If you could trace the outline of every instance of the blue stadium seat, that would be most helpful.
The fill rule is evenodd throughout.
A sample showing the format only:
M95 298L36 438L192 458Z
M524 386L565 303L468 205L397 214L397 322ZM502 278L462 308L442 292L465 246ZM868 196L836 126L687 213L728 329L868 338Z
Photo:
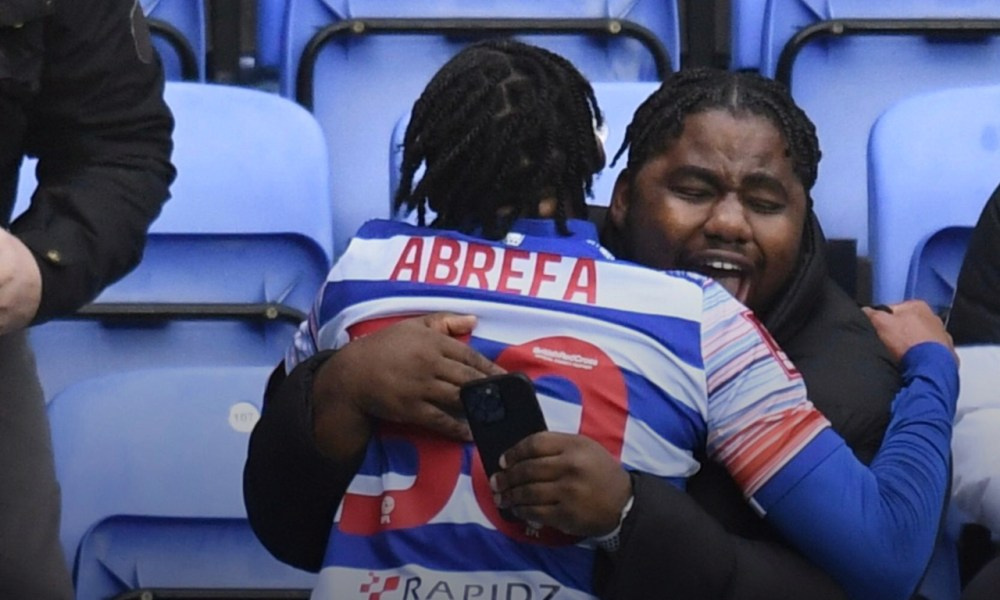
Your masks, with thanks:
M167 79L175 80L204 81L206 76L207 44L206 6L204 0L141 0L141 5L149 23L154 45L162 58Z
M928 251L945 248L951 254L960 238L952 234L933 237L948 227L973 227L1000 178L1000 85L944 90L923 94L898 102L881 115L872 129L868 153L870 208L870 240L873 274L873 297L876 302L892 302L926 293L926 275L912 269L911 264L916 252L922 249L923 256L916 266L926 265ZM938 291L931 299L948 293Z
M769 0L766 16L761 71L791 84L792 96L816 123L823 153L817 184L813 192L817 212L829 238L857 238L859 255L869 255L866 187L865 146L872 123L891 103L910 95L942 88L996 83L1000 62L1000 3L992 0Z
M202 83L168 82L165 96L176 117L174 162L179 172L161 216L153 225L143 261L133 272L109 287L79 314L45 323L29 330L47 398L75 380L152 365L274 365L282 357L296 327L308 309L329 268L333 248L325 141L314 118L295 102L256 90ZM34 180L29 164L22 171L19 208L23 209Z
M730 11L730 69L755 71L759 70L761 65L762 35L764 28L764 17L767 5L767 0L731 0Z
M189 595L172 597L241 598L232 589L310 589L316 577L278 562L258 543L247 523L242 494L242 472L250 432L259 417L260 402L271 367L202 367L141 370L85 380L62 390L48 406L57 475L61 485L63 503L61 540L67 559L73 566L78 599L110 598L131 590L157 588L186 589ZM200 589L201 596L193 596L191 588Z
M659 87L658 82L594 82L593 87L600 107L604 114L608 137L605 141L606 167L594 178L593 197L587 201L590 206L607 207L610 203L615 181L627 162L627 156L623 156L614 166L610 164L624 137L625 131L639 105ZM393 132L390 148L390 181L389 210L391 211L392 199L398 186L399 174L402 158L402 145L409 116L408 111L399 120ZM412 222L416 221L415 215L396 215ZM428 214L428 223L432 218Z
M335 230L338 254L360 224L371 217L387 217L385 200L390 184L384 175L389 153L386 143L400 114L407 111L433 73L468 41L504 32L482 27L505 27L519 32L532 25L561 29L554 34L523 35L521 39L546 46L572 59L591 80L657 80L666 72L678 68L679 49L676 7L674 0L551 0L546 2L501 0L416 2L365 0L289 0L280 77L280 90L310 108L322 124L330 146ZM570 35L567 26L585 26L587 35ZM645 43L630 36L644 34ZM457 29L447 29L445 18ZM658 48L656 61L650 45Z
M152 228L153 232L214 233L236 230L243 232L298 232L311 239L332 259L333 235L330 219L328 153L320 125L310 113L288 100L257 90L225 85L171 82L166 87L165 98L176 119L174 159L179 174L171 189L172 198Z
M914 298L926 301L937 314L946 315L953 302L958 277L968 246L973 227L947 227L932 234L918 245L911 260L904 298L909 299Z
M257 0L256 29L256 67L266 72L271 71L277 73L281 60L282 39L285 15L289 0Z

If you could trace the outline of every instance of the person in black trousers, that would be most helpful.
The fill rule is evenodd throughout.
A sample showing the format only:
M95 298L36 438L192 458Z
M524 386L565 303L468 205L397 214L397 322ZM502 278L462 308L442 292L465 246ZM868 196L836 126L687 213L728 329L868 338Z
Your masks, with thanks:
M160 211L175 173L171 163L173 119L163 100L163 68L150 42L148 29L138 0L4 0L0 5L0 207L3 227L0 231L0 598L63 599L73 597L69 573L59 541L60 498L43 395L25 329L30 326L74 311L133 268L141 258L148 228ZM20 166L25 156L38 157L37 184L26 211L13 216Z

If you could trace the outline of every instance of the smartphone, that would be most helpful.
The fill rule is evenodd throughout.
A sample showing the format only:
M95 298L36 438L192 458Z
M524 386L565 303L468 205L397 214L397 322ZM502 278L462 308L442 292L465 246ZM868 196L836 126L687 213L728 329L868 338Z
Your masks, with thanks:
M527 436L547 429L535 392L533 382L521 372L513 372L468 382L460 388L460 395L472 435L482 461L487 476L492 476L499 468L499 458L508 449Z

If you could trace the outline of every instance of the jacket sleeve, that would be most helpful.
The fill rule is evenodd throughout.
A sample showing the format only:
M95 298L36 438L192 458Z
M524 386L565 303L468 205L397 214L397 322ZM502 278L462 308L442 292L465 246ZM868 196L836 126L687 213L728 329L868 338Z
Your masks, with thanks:
M1000 188L996 189L983 210L972 234L958 278L955 296L948 320L948 330L957 345L988 344L1000 344Z
M25 145L28 155L38 157L38 184L29 208L10 228L36 255L42 275L42 299L35 322L72 311L94 298L104 288L132 269L140 260L148 227L159 213L175 174L171 161L173 119L163 99L163 72L159 59L149 45L148 30L138 2L131 0L79 0L58 3L55 14L45 19L43 38L44 57L38 93L29 105Z
M707 600L796 600L806 597L817 600L843 600L847 597L828 575L788 548L772 541L746 539L730 534L685 492L651 475L636 474L634 481L634 505L622 527L621 546L617 552L598 554L595 571L595 582L599 597L605 600L646 600L668 589L671 597Z
M244 501L251 526L259 540L276 558L293 566L310 571L318 571L321 566L336 509L354 474L354 470L341 470L319 452L313 441L310 392L315 371L333 352L323 351L300 363L286 377L283 363L275 369L267 385L261 417L251 434L244 472Z

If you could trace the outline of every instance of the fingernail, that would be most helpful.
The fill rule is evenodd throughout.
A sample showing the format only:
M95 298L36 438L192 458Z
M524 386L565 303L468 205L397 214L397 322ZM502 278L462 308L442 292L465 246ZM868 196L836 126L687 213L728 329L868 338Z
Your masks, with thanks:
M491 491L495 492L499 492L498 486L497 479L496 475L494 475L489 478L489 484Z
M493 494L493 498L495 505L499 508L504 508L503 503L502 495L498 494Z
M501 455L498 462L501 469L506 469L507 467L507 462L505 456L506 455Z

